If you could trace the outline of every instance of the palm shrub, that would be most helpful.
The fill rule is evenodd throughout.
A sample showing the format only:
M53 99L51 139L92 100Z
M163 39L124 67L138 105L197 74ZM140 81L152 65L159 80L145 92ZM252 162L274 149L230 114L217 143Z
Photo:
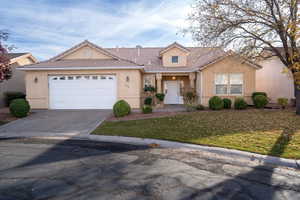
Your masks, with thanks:
M234 108L238 110L246 109L248 106L247 102L243 99L243 98L240 97L236 98L234 104Z
M226 98L223 99L224 108L227 109L231 109L232 101L230 99Z
M285 109L287 107L288 103L288 99L286 98L278 98L277 103L278 101L278 104L282 107L280 108Z
M124 100L120 100L116 102L113 107L113 112L115 117L122 117L130 114L131 110L131 108L129 104Z
M15 99L11 101L9 107L10 113L14 116L19 118L26 117L28 114L30 110L30 106L27 100L21 98L19 99Z
M264 108L268 103L269 102L267 97L263 95L256 95L254 98L254 102L253 102L256 108Z
M156 93L155 95L157 99L161 102L163 102L165 97L165 94L163 93Z
M219 97L218 96L214 96L210 98L209 101L209 108L213 110L220 110L224 108L224 104L223 100Z

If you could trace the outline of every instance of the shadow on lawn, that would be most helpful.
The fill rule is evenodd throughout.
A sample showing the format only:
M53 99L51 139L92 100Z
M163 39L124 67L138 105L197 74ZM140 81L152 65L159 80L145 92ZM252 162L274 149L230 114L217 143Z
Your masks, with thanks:
M261 165L256 167L255 167L249 172L241 174L236 175L231 179L220 183L211 187L200 190L190 196L185 200L192 199L206 199L210 200L221 199L238 199L236 200L245 199L249 199L248 196L252 199L257 199L270 200L275 198L275 190L271 187L272 180L272 176L277 166L271 166L265 163ZM295 133L293 129L287 128L282 131L281 136L277 139L269 153L270 155L279 157L283 153L292 137ZM253 186L250 186L247 181L255 180L258 183L255 190L251 191L251 187L253 190ZM242 193L242 188L246 188L250 192L246 195ZM266 189L261 190L261 187Z

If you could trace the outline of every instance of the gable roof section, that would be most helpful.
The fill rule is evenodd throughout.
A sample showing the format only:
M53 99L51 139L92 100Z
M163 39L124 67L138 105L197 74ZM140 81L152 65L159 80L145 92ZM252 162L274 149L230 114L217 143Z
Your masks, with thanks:
M52 58L47 61L56 61L61 59L68 55L72 54L72 53L81 48L87 46L105 55L114 59L121 60L119 57L107 51L103 48L97 45L92 43L87 40L84 41L67 50Z
M189 53L190 51L189 49L183 46L176 42L173 43L162 49L159 53L161 55L169 50L173 48L177 48L185 52Z
M28 59L32 60L33 63L37 63L38 62L36 58L30 53L24 52L26 53L8 53L8 56L10 60L10 64L12 64L16 62L20 59L25 58L30 58Z

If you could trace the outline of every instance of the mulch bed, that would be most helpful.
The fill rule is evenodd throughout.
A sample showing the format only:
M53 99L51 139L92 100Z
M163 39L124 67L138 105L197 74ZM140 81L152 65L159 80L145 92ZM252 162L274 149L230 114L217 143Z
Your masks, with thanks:
M10 113L8 108L1 108L0 111L0 121L5 122L10 122L16 120L17 118L12 116Z
M165 117L172 116L180 114L186 114L189 112L154 112L149 114L137 113L132 113L129 115L121 118L117 118L113 116L112 116L105 121L125 121L132 120L147 119L154 118Z

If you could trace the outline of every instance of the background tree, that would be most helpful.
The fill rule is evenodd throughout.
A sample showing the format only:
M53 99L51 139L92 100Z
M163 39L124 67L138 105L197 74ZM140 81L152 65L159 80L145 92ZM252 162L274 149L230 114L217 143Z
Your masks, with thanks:
M8 39L8 33L0 30L0 82L1 82L10 78L12 74L11 71L11 69L9 65L10 61L8 54L8 50L11 48L7 46L2 43Z
M195 0L192 11L188 19L190 23L190 27L186 31L192 33L193 39L197 41L204 46L219 46L232 49L246 58L254 60L260 58L268 58L276 55L281 61L293 74L295 82L295 92L297 108L296 113L300 115L300 54L299 50L300 32L299 26L300 24L298 12L298 4L297 0L210 0Z

